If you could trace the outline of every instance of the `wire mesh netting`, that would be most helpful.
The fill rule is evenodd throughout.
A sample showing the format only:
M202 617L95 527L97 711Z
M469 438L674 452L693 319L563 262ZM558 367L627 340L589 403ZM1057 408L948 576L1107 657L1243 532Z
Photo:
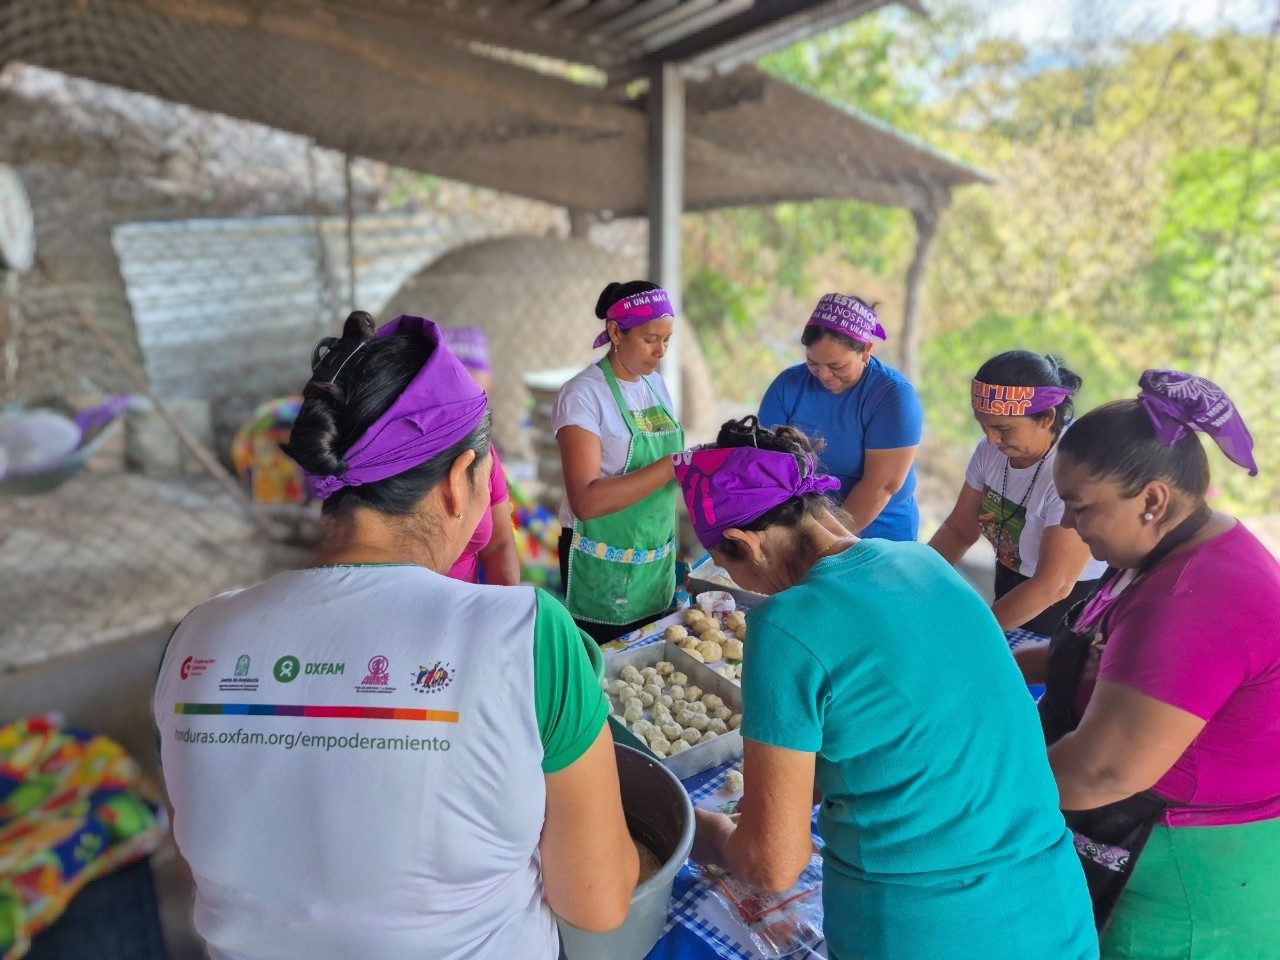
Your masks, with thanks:
M497 438L525 479L554 475L555 450L539 432L556 375L544 379L542 419L524 377L588 362L594 297L605 281L645 273L645 85L620 52L656 32L575 16L534 56L432 3L412 14L378 3L322 3L310 19L293 5L95 3L36 0L0 11L0 159L18 171L35 212L38 264L7 283L3 402L75 410L145 385L164 406L136 401L80 475L43 497L0 497L0 606L0 657L20 664L171 619L208 593L259 576L282 558L170 424L175 420L230 471L232 434L263 403L298 391L308 350L353 304L381 315L415 311L486 330L500 355L494 392ZM891 336L883 352L918 381L927 411L922 496L927 517L944 512L973 440L963 385L984 356L1015 345L1058 354L1085 376L1084 406L1129 392L1142 366L1167 363L1211 373L1231 389L1263 438L1276 436L1275 404L1264 402L1277 352L1280 131L1274 99L1275 4L1073 3L1049 10L1022 3L997 22L978 3L937 3L928 18L886 8L749 63L743 54L687 70L684 310L695 334L682 353L687 417L704 436L726 412L750 410L779 367L801 359L795 333L819 293L843 289L879 302ZM1275 502L1274 479L1248 485L1223 476L1224 503L1254 513ZM506 11L512 39L545 11L528 4Z

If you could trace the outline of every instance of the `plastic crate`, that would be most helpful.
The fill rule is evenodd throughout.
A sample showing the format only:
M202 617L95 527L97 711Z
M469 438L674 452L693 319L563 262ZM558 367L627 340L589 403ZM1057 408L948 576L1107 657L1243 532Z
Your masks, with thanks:
M25 960L168 960L162 937L155 887L148 858L114 872L87 885L72 901L55 923L36 937Z

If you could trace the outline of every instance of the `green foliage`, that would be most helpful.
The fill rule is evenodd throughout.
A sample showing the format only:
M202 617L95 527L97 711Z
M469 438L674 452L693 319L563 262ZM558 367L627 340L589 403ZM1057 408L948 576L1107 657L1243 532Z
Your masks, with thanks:
M995 32L987 7L972 0L938 0L928 21L885 10L765 59L763 68L846 107L864 110L996 175L998 185L959 189L941 225L927 279L920 384L929 429L923 462L940 477L955 480L976 438L965 401L967 380L985 357L1016 346L1063 355L1086 380L1079 408L1133 393L1139 373L1148 366L1174 366L1212 376L1234 396L1258 440L1264 476L1250 480L1234 469L1215 469L1224 507L1247 511L1280 507L1280 408L1273 373L1280 361L1280 79L1270 78L1270 104L1262 104L1270 37L1263 33L1170 31L1137 39L1080 37L1053 50L1032 50ZM689 217L686 237L687 309L705 344L723 394L753 403L773 372L799 358L794 334L815 295L830 289L867 291L890 302L882 312L893 340L900 289L914 238L904 212L850 202L828 201Z

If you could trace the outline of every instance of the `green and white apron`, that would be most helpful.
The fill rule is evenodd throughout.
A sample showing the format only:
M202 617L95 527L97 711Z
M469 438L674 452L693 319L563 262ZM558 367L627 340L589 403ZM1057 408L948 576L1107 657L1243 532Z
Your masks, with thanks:
M628 508L586 521L575 517L569 557L566 595L568 610L577 619L612 625L628 624L663 611L671 602L675 588L676 534L676 483L672 480ZM633 414L622 395L610 363L603 359L599 365L631 435L624 475L684 449L684 432L655 390L651 389L654 405Z

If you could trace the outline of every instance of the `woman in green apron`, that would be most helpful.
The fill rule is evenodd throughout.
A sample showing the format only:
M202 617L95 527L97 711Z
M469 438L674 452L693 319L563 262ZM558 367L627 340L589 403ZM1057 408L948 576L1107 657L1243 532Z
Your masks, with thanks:
M675 590L676 530L676 492L671 455L684 448L684 433L675 418L669 393L657 370L674 328L674 312L667 292L647 281L608 284L598 300L595 314L607 325L593 346L610 345L607 355L571 379L560 391L553 413L553 426L561 453L566 493L561 509L560 563L570 612L583 630L602 643L655 618L670 606Z

